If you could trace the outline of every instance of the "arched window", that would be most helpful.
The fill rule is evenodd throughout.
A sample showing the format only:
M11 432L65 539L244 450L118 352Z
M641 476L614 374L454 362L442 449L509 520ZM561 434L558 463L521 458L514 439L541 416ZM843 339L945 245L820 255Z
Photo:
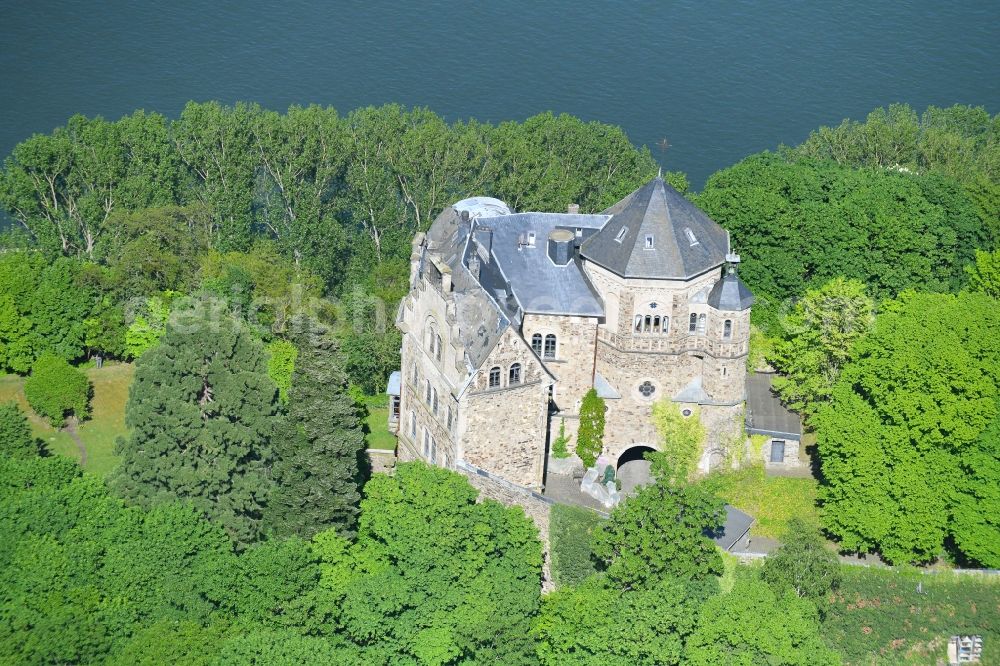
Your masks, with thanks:
M415 413L411 409L410 414L410 434L411 438L415 438L416 432L416 417Z
M440 335L435 335L435 356L436 360L440 362L442 359L442 339Z
M661 331L664 335L669 333L669 316L663 316L661 322Z
M689 333L694 333L697 331L698 317L696 313L691 313L689 319Z
M724 321L724 327L723 336L726 340L732 337L732 321L728 319Z
M703 314L698 315L697 330L698 334L704 334L706 327L706 316L707 315Z
M537 333L532 336L531 345L533 350L538 356L542 356L543 340L543 336L539 333Z
M643 333L649 333L651 329L652 323L652 315L645 315L643 325Z
M489 388L495 388L500 387L501 371L500 367L496 366L489 371Z
M556 336L553 334L546 334L544 342L544 358L556 358Z
M521 366L519 363L515 363L510 366L509 373L509 385L519 384L521 381Z
M425 380L425 402L429 407L432 402L432 388L429 380Z
M643 319L642 315L636 315L634 321L634 329L636 333L641 332L642 328Z
M447 409L447 427L450 432L453 426L453 412L452 407L450 404Z
M661 333L661 316L657 315L653 317L652 328L652 333Z
M437 415L439 406L438 395L436 388L432 388L432 410L435 415Z

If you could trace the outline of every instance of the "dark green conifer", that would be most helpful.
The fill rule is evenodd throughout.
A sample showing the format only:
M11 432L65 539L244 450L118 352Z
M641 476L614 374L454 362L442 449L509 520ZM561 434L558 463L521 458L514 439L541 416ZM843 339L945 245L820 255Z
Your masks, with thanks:
M365 447L365 439L357 405L348 391L348 384L336 344L315 321L299 319L294 322L299 352L289 394L285 435L278 441L275 451L277 461L274 467L275 493L269 504L266 522L276 536L298 535L307 539L319 531L335 527L340 534L349 535L354 532L363 476L359 468L359 461Z
M263 512L272 483L268 471L273 461L273 446L282 421L277 389L267 374L263 345L217 303L205 300L174 311L159 345L140 357L126 410L126 423L131 431L127 439L119 440L117 451L123 461L109 481L121 496L145 507L178 500L189 502L224 527L239 545L258 539Z
M15 402L0 404L0 456L7 458L29 458L37 456L39 452L38 441L33 436L27 418Z

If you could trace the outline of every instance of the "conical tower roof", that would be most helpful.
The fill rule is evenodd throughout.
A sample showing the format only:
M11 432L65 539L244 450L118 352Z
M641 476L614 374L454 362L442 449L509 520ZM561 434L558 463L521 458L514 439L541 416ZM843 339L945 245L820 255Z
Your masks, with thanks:
M602 229L584 242L580 251L582 256L619 275L630 278L687 279L722 265L729 250L729 236L727 232L661 178L657 177L604 212L612 217Z

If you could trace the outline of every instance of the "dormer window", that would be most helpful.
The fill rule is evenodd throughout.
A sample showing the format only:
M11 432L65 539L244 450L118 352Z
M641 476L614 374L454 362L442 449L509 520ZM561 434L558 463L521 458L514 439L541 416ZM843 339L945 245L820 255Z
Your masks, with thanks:
M533 231L529 231L527 235L527 243L528 247L535 247L536 239L536 233Z
M621 243L627 233L628 229L627 227L622 227L618 233L615 239L616 242Z
M654 249L654 236L648 233L645 237L645 243L644 248L648 250Z
M689 242L690 246L694 246L700 244L694 233L689 227L685 227L684 230L685 235Z
M582 237L583 233L583 229L579 227L575 228L575 236L578 238Z

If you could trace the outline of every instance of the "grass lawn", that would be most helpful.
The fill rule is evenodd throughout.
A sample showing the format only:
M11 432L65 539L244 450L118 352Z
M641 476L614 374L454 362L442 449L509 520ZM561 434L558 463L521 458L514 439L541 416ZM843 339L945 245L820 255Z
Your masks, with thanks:
M810 524L819 525L819 519L816 503L818 482L811 478L767 477L761 465L736 471L711 476L705 481L719 497L755 518L756 522L750 532L755 535L781 540L790 519L798 517Z
M92 368L85 370L93 385L94 395L91 403L92 416L79 426L79 435L87 450L87 462L84 468L88 471L103 476L118 463L113 451L116 437L127 434L124 422L124 410L134 370L132 364L115 364L100 369ZM50 452L68 456L79 461L80 455L77 446L67 433L53 428L33 413L28 405L23 392L24 378L14 375L0 376L0 402L16 401L27 415L35 435L43 441Z
M396 436L389 431L387 426L388 412L388 396L382 396L365 397L365 402L368 412L365 424L366 447L370 449L395 450L396 446Z

